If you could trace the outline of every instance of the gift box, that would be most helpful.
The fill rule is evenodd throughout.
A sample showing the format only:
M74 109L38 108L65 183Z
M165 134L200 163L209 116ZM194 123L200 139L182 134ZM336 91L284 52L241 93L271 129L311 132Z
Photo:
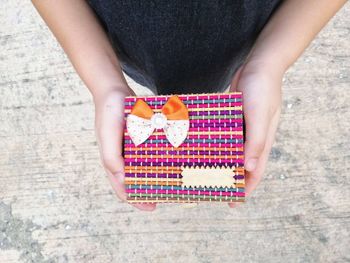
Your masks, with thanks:
M123 152L125 164L125 185L128 202L140 203L169 202L187 203L194 202L243 202L245 196L244 177L243 120L242 92L231 92L229 93L192 94L180 95L140 96L130 96L125 98L125 116L124 145Z

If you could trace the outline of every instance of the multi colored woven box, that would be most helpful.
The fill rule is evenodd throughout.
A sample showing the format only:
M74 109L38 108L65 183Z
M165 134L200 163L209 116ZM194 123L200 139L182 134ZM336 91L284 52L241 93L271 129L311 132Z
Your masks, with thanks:
M243 122L242 93L238 92L224 93L147 96L140 97L130 96L125 98L125 118L126 122L124 137L125 181L128 202L140 203L167 202L177 202L181 203L209 201L214 202L243 202L245 197L244 181Z

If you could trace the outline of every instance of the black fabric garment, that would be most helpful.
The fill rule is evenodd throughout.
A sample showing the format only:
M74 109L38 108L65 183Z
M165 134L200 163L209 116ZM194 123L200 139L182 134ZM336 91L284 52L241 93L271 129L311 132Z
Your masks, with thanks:
M224 91L229 85L235 72L244 61L263 27L278 6L281 0L176 0L169 1L159 0L88 0L89 4L95 12L105 30L118 57L124 72L138 83L149 88L157 94L211 93Z

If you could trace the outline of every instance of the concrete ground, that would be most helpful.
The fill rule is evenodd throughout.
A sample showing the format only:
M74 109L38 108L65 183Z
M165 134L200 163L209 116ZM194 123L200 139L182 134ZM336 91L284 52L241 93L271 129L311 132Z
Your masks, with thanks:
M284 99L281 120L267 171L263 181L247 203L236 209L230 209L224 204L201 204L197 207L187 208L180 204L162 204L152 213L142 212L118 200L112 191L100 162L94 132L94 109L90 95L60 47L29 1L1 0L0 10L0 262L350 262L350 144L349 140L350 122L350 2L346 5L318 36L294 66L286 74L283 87ZM143 95L146 90L130 82Z

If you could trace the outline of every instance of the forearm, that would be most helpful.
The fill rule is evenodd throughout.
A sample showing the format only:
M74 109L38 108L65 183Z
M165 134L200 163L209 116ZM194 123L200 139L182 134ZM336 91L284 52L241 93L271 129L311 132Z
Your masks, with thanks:
M127 85L116 55L102 27L99 23L89 5L83 0L61 0L57 1L51 0L32 0L33 4L56 38L66 53L78 74L95 98L102 96L112 90L119 89L126 89Z
M251 52L248 60L264 65L266 69L277 70L284 72L292 65L303 52L319 32L335 14L346 2L346 0L285 0L271 18L259 36Z

